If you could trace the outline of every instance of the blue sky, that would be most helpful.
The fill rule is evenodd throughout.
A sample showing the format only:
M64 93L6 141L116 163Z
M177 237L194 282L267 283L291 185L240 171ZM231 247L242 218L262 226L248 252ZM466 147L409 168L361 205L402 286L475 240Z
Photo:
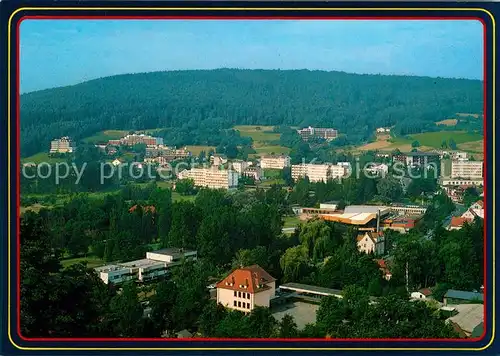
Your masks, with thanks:
M270 69L304 69L335 70L358 73L400 74L481 79L483 71L483 28L480 22L471 20L425 21L367 21L353 20L349 21L331 20L316 21L306 20L254 20L250 21L220 20L189 21L166 20L29 20L21 23L21 93L53 87L76 84L88 80L118 74L167 70L229 68Z

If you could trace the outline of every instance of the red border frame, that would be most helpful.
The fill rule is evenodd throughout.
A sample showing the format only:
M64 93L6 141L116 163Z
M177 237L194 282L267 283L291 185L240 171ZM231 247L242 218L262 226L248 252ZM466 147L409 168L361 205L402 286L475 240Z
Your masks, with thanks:
M20 35L20 26L23 21L28 19L45 20L237 20L302 20L307 21L330 20L389 20L394 21L407 20L411 21L418 20L440 21L447 20L473 20L480 21L483 26L483 162L486 162L487 154L486 140L487 86L487 34L486 23L482 18L469 16L459 17L433 17L429 16L401 17L370 17L366 16L344 17L320 17L280 16L275 17L263 16L251 16L247 17L231 16L144 16L140 17L130 16L24 16L17 22L16 45L16 133L17 137L16 154L17 160L16 164L17 172L20 172ZM17 274L16 293L17 331L18 336L24 341L32 341L49 342L53 341L82 342L106 342L120 341L135 342L139 341L146 342L183 342L187 341L192 342L195 348L197 342L224 341L270 342L274 341L285 342L340 342L344 341L353 342L406 342L410 341L441 342L465 342L469 343L481 341L486 335L487 317L483 319L484 326L482 335L477 338L430 338L426 339L404 338L267 338L263 339L259 338L27 338L22 335L20 327L20 222L20 177L17 173L16 200L17 247L16 256L16 270ZM484 242L483 255L484 275L484 314L486 317L487 271L487 237L486 220L487 216L486 201L486 195L484 193L484 230L483 234ZM483 165L484 185L482 190L486 193L487 186L487 164Z

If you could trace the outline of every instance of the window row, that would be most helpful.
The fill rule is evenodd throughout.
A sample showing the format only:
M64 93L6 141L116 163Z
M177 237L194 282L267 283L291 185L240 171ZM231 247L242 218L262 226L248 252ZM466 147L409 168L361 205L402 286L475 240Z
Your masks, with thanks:
M250 299L250 293L243 292L237 291L239 292L235 291L234 292L234 297Z
M236 299L233 303L234 307L244 308L246 309L250 309L250 303L240 302L242 301L236 301Z

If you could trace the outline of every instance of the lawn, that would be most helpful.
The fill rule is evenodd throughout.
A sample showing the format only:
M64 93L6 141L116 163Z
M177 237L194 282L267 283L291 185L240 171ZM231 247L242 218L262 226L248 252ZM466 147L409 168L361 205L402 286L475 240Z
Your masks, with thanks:
M87 262L87 267L89 268L93 268L97 267L102 266L106 263L105 262L96 256L90 256L86 257L81 257L65 259L61 260L61 264L63 268L66 268L77 263L83 262Z
M239 125L241 126L235 126L234 129L238 130L242 136L247 137L251 137L253 141L253 147L257 153L250 156L252 157L258 156L264 154L288 154L290 151L290 149L276 144L279 140L281 135L272 131L274 126L272 126Z
M267 142L276 141L280 139L280 134L272 131L274 127L272 126L266 126L244 125L234 126L234 129L239 131L241 136L251 137L254 143L259 142Z
M300 218L297 216L287 216L283 218L284 223L283 227L286 228L288 228L297 227L301 222Z
M287 154L290 152L290 148L277 145L255 145L254 148L256 152L257 156L259 154Z
M123 130L106 130L98 133L92 136L88 137L82 140L86 143L95 144L102 143L106 143L110 140L116 140L121 138L125 136L129 133L129 131Z
M440 148L443 141L447 142L452 138L457 144L458 148L466 150L482 152L482 146L481 141L483 137L480 133L469 133L465 131L435 131L437 132L432 132L410 135L406 137L394 137L394 136L387 140L380 140L360 146L354 148L355 151L366 151L371 150L390 151L398 149L402 152L406 152L411 151L413 142L417 140L420 144L419 151L429 151L433 149ZM467 148L470 143L470 147L468 150Z
M191 152L192 154L198 156L203 150L207 155L210 150L214 150L215 152L215 146L189 145L188 147L187 145L187 150Z
M52 164L60 162L65 162L68 160L65 158L61 158L49 157L49 154L45 152L41 152L36 154L29 157L24 158L20 161L23 163L32 163L39 164L43 162L48 162L46 163Z
M479 133L469 133L465 131L440 131L436 132L430 132L419 134L412 135L411 138L418 141L421 145L426 146L437 148L441 148L441 144L444 140L448 142L451 138L458 144L481 140L484 137Z
M181 195L180 194L176 192L172 192L172 200L173 202L180 201L189 201L193 202L196 198L196 195L185 196Z

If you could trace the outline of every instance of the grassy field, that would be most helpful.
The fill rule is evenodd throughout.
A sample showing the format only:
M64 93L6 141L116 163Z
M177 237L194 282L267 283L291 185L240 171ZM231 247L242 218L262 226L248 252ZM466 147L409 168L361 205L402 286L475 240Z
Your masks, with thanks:
M235 126L234 129L238 130L241 136L250 137L253 141L253 147L256 153L249 156L254 157L259 156L265 154L288 154L290 151L290 149L276 144L280 138L280 134L272 132L273 126L240 125L241 126Z
M106 263L105 262L96 256L89 256L87 257L82 257L66 259L61 260L62 268L66 268L77 263L83 262L87 262L87 267L89 268L93 268L97 267L102 266Z
M287 216L283 218L284 224L283 228L288 228L295 227L299 225L300 225L301 221L298 216Z
M38 164L44 162L48 162L46 163L52 164L60 162L66 162L67 158L61 158L49 157L49 154L45 152L41 152L34 155L21 159L22 164L23 163L33 163Z
M241 136L251 137L254 142L267 142L276 141L280 139L280 134L272 132L274 126L262 126L244 125L234 126L234 129L239 131Z
M209 154L208 153L211 149L215 151L216 146L201 146L189 145L188 147L187 145L187 150L191 152L193 156L194 155L199 155L201 151L205 151L206 154Z
M372 150L389 151L397 149L403 152L411 151L413 142L417 140L420 144L419 151L429 151L433 149L440 149L443 141L448 141L452 138L456 142L459 149L478 153L482 152L482 135L479 133L469 133L465 131L436 131L412 135L405 137L378 138L377 141L353 148L355 152Z
M125 136L129 133L129 131L123 130L106 130L98 133L92 136L88 137L83 140L85 143L96 144L101 143L105 143L110 140L114 140L119 139Z
M180 194L176 192L172 192L172 200L173 202L180 201L193 201L197 198L196 197L195 195L186 196L180 195Z
M452 139L458 144L481 140L484 137L479 133L475 133L471 134L464 131L439 131L437 132L431 132L413 135L410 137L415 140L418 140L420 144L424 146L428 146L436 148L440 148L443 141L448 141Z

